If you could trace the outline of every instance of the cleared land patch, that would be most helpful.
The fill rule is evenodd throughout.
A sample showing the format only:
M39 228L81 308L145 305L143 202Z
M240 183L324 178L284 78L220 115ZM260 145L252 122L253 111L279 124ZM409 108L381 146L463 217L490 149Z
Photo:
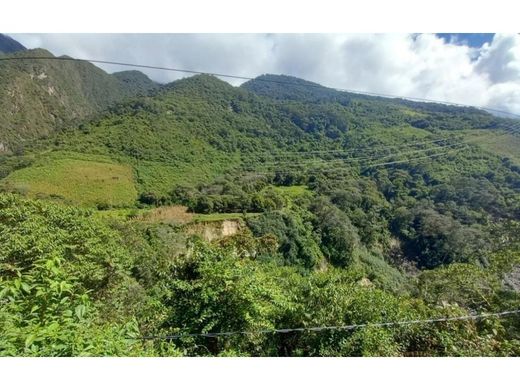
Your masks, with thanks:
M508 157L517 164L520 164L520 134L502 133L495 132L491 133L485 130L479 131L478 130L469 132L465 135L465 139L470 142L477 144L485 150L499 155L504 157Z
M133 205L137 197L137 191L134 184L133 172L130 166L104 161L96 161L59 155L57 156L49 156L29 167L14 172L2 181L2 186L8 191L13 191L23 193L33 197L61 199L71 203L88 206L113 206L120 207Z

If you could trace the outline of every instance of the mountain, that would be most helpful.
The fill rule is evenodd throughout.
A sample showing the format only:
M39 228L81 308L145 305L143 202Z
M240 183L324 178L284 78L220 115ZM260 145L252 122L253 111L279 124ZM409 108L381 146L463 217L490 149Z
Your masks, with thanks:
M245 89L259 95L281 100L300 100L311 101L330 100L338 99L344 103L348 103L351 94L322 86L319 84L307 81L296 77L283 75L266 74L257 77L242 84L241 88Z
M129 71L124 71L112 73L111 75L120 81L124 86L126 91L131 95L144 95L148 94L152 91L158 89L159 85L151 80L144 73L134 70Z
M35 138L48 135L54 131L99 113L115 103L134 96L147 94L157 86L143 74L136 71L124 72L114 75L109 74L88 62L43 59L17 60L0 61L0 151L15 150L25 143ZM6 58L22 58L26 57L37 58L55 58L50 52L42 49L33 49L7 55Z
M374 107L378 107L382 104L387 107L407 107L427 113L431 115L438 113L445 115L461 116L465 113L472 116L480 121L484 120L484 123L488 123L492 113L488 113L482 110L471 107L464 107L445 104L432 103L428 103L398 98L391 98L344 91L326 87L319 84L291 76L270 74L266 74L243 83L241 87L257 95L279 100L305 101L311 103L318 103L322 102L337 103L346 106L353 102L361 102L370 104Z
M4 34L0 34L0 55L5 54L17 52L26 50L26 48L21 44L15 40L8 36Z
M341 158L351 155L361 162L373 160L384 162L388 160L375 158L384 152L395 155L402 151L413 157L417 147L407 146L419 143L419 147L430 150L443 145L435 142L438 138L458 145L466 133L487 130L498 131L507 128L507 122L482 111L438 105L414 105L393 99L373 98L325 90L317 100L312 98L315 86L307 90L303 81L297 87L297 92L291 92L291 86L284 86L285 92L290 93L291 99L270 98L265 92L259 93L252 92L251 84L236 88L212 76L201 75L180 80L164 86L152 96L141 96L113 105L94 121L83 121L79 127L39 141L30 149L80 153L103 156L132 166L136 176L135 184L139 194L153 192L159 197L167 195L175 185L206 183L227 172L245 170L264 172L279 169L289 171L305 163L298 156L305 156L309 161L309 170L320 165L343 168ZM358 153L368 148L377 151L374 158L361 158ZM355 163L356 170L362 168L363 164ZM306 95L299 100L296 93ZM275 165L276 156L283 156ZM333 95L332 100L324 94Z
M136 72L108 75L87 63L68 68L44 63L17 64L20 89L37 94L16 101L41 120L42 100L66 110L53 112L60 116L97 108L95 118L76 114L79 123L23 143L17 153L0 155L0 288L7 304L0 306L0 355L53 355L323 356L431 356L520 355L518 319L513 315L475 324L475 313L501 313L519 308L518 269L520 262L520 177L518 121L496 117L481 110L346 93L284 76L271 76L274 86L257 79L236 88L217 78L201 75L175 81L146 94L150 84ZM142 343L140 337L168 335L168 343ZM20 117L26 131L37 133L36 124ZM68 101L52 100L58 87ZM355 324L384 324L380 327L348 328ZM125 82L132 87L132 96L118 88ZM59 343L55 342L56 324L60 324ZM295 329L276 335L271 329Z

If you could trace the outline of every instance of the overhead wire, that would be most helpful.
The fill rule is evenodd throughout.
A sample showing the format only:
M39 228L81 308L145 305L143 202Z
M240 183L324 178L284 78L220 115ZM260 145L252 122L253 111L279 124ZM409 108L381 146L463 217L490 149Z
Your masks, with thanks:
M373 157L358 157L339 159L334 160L348 162L350 161L386 158L399 155L410 154L437 150L452 146L465 145L465 147L455 149L455 150L444 153L431 154L426 156L402 160L377 163L363 167L364 170L372 167L393 165L410 162L443 155L459 151L470 147L470 143L466 142L460 142L450 145L440 145L439 147L427 149L420 149L413 151L409 151L393 154ZM284 173L294 173L294 170L287 170L275 169L271 171L262 172L257 170L253 172L261 174ZM512 134L516 135L518 130L520 132L520 124L508 128L507 131L496 137ZM264 163L257 164L257 165L269 167L271 165L279 165L280 161L276 162L271 162L270 164ZM316 162L320 163L321 161L325 166L328 161L334 161L332 160L316 160L310 162L312 163ZM334 171L338 169L344 169L347 167L340 167L330 170L320 170L320 172L327 172ZM429 141L429 143L451 139L455 137L442 139ZM304 162L298 163L296 165L305 167L309 165ZM294 166L295 164L291 162L286 165ZM487 136L487 134L482 134L481 136ZM308 168L317 168L312 166Z
M166 335L146 335L138 338L142 340L172 340L193 337L203 337L208 338L225 337L237 335L283 334L295 332L318 332L330 330L337 330L339 331L360 329L370 327L389 327L409 325L415 325L459 321L478 320L486 318L495 317L499 318L520 313L520 309L491 313L484 313L472 314L460 316L410 320L387 322L354 324L348 325L339 325L292 328L270 329L265 329L242 331L211 332L201 333L194 333L182 332Z
M381 144L377 145L360 147L344 149L328 150L319 150L297 151L277 152L273 153L265 152L253 153L249 153L249 155L256 156L262 156L265 154L271 156L275 156L282 155L280 156L293 155L304 155L311 154L309 155L321 154L350 153L353 151L360 151L370 149L380 148L384 149L388 149L392 147L416 146L438 142L453 140L455 137L446 137L442 138L418 142L399 144Z
M244 76L228 74L187 69L130 63L126 62L80 58L65 57L43 56L32 56L16 57L12 56L10 57L0 57L0 61L31 60L52 60L61 61L88 62L96 64L115 65L129 67L169 71L188 74L209 75L218 77L248 81L256 80L254 81L273 83L284 85L292 85L296 86L323 89L330 89L342 92L388 98L397 99L402 99L411 101L441 104L460 107L473 108L490 111L506 115L520 118L520 114L517 114L506 111L484 106L468 105L454 102L414 97L402 96L385 93L358 90L325 86L320 84L305 80L305 83L282 80L275 80L260 76L256 77Z
M475 108L497 113L505 114L511 117L520 117L518 114L483 106L471 106L453 102L413 97L401 96L389 94L340 88L329 87L308 81L303 82L293 82L285 80L276 80L266 77L251 77L220 73L168 67L123 62L82 58L43 56L27 56L21 57L10 56L6 57L0 57L0 61L7 61L46 60L61 61L88 62L96 64L114 65L138 68L160 70L191 74L209 75L246 81L256 80L256 81L303 87L326 89L331 89L336 91L374 96L403 99L412 101L433 103L451 105L461 107ZM412 161L418 159L412 159L378 164L376 166L395 164L403 162ZM334 151L315 151L315 153L334 153ZM437 154L435 155L430 155L430 157L438 156L443 154ZM296 152L286 152L289 153L298 153ZM436 142L434 140L429 142Z
M356 162L375 159L394 157L397 156L438 150L460 145L466 145L465 141L446 145L440 145L436 147L424 149L420 149L402 152L386 154L382 155L366 156L350 157L329 159L327 160L323 159L321 160L308 160L300 162L276 161L266 162L262 163L258 163L258 165L264 167L264 166L279 165L281 162L292 165L304 165L310 163L322 163L326 164L331 163L346 162Z
M314 88L329 89L350 93L402 99L413 101L452 105L462 107L471 107L497 113L505 114L511 116L520 117L520 115L488 107L463 105L458 103L421 98L409 97L340 88L329 87L308 82L304 83L295 83L288 81L257 77L249 77L227 74L157 66L112 61L63 57L27 57L1 57L0 61L27 60L48 60L86 62L101 64L170 71L191 74L204 74L246 81L256 80L255 81ZM237 335L301 332L314 332L328 330L352 330L369 327L386 327L419 324L438 323L452 321L476 320L491 317L502 317L520 313L520 309L495 313L484 313L462 316L403 321L330 326L256 330L246 331L213 332L205 333L179 333L165 336L149 335L141 338L145 340L156 339L170 340L188 337L217 337ZM369 168L410 162L444 155L466 149L468 145L442 153L438 153L402 160L379 162L364 167ZM439 150L443 148L464 144L461 142L457 144L443 145L436 148L422 149L383 156L369 157L352 157L356 159L372 159L387 158L392 156ZM314 151L288 152L284 155L326 154L352 152L353 149L346 151L342 150L338 151ZM439 142L449 140L446 138L428 141L422 144ZM513 127L515 132L519 130L519 124ZM512 134L507 130L503 135ZM384 146L387 150L393 146ZM347 162L347 158L338 160ZM371 147L361 148L365 150ZM401 147L404 145L395 145Z
M398 160L378 163L361 166L361 170L365 171L369 168L380 166L394 165L412 162L459 152L460 151L468 148L470 146L466 146L451 150L441 153L437 153L419 157L411 158L403 160ZM293 169L281 168L279 169L273 169L269 171L258 171L260 170L243 171L242 175L258 174L262 175L279 174L293 174L297 172ZM307 170L304 172L309 173L313 172L318 173L325 173L334 172L349 171L354 167L350 166L345 166L332 168L324 167L325 168L309 166ZM307 168L304 166L301 168Z

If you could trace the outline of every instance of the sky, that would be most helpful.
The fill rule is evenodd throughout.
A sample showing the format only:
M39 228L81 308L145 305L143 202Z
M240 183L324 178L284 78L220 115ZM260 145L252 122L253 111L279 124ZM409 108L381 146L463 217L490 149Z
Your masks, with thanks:
M292 75L332 87L369 92L430 99L488 107L520 114L520 34L448 34L8 34L28 48L42 47L57 55L69 55L74 57L125 62L252 77L267 73ZM153 80L163 83L187 76L180 73L141 69ZM100 66L110 72L129 69L115 66ZM237 85L239 81L227 79L230 83Z

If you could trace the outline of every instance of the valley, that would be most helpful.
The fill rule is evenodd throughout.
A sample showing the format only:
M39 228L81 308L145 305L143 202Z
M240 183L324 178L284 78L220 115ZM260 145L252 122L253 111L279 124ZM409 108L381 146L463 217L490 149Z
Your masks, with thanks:
M15 356L408 356L419 353L429 356L515 356L520 354L520 320L518 316L488 317L482 321L442 321L433 324L429 320L517 310L520 300L517 284L520 259L520 121L473 108L343 92L290 76L264 74L237 87L204 73L161 85L136 70L109 74L90 63L48 59L54 55L42 49L29 50L9 43L0 58L18 56L20 60L0 62L0 355ZM214 339L206 334L225 334Z

